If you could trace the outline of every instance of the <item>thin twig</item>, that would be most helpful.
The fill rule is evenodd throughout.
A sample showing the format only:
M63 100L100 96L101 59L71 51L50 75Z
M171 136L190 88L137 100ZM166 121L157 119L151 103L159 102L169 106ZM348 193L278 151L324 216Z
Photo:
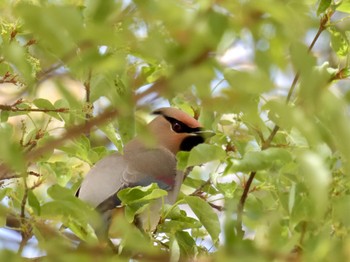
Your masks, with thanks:
M73 139L79 136L85 132L89 130L95 126L98 126L104 124L117 116L120 113L115 109L107 110L100 115L94 118L92 118L87 122L80 125L76 125L69 128L67 128L66 132L60 137L56 139L49 141L42 146L35 149L28 153L24 155L24 159L29 163L35 160L41 156L45 153L50 151L60 146L68 140ZM0 164L0 180L8 179L7 178L14 175L10 173L11 168L4 164Z
M91 86L92 70L91 68L89 71L87 80L84 83L85 90L86 94L86 106L85 111L86 109L85 119L86 117L86 122L90 119L92 118L92 114L93 106L90 101ZM90 131L89 129L86 133L86 136L89 137L90 135Z
M23 103L23 99L19 99L16 101L11 105L4 105L0 104L0 110L4 111L19 112L43 112L47 113L51 112L62 113L67 113L69 112L69 108L60 108L52 109L34 108L29 107L27 108L21 108L17 106Z
M26 202L27 204L28 193L29 189L27 183L27 176L23 176L24 192L21 204L20 219L21 231L21 235L22 239L20 243L19 248L17 252L19 254L21 254L28 241L31 237L31 231L30 226L26 220L25 212Z
M109 121L120 113L115 109L110 109L112 110L107 110L97 117L91 119L83 124L70 127L60 138L53 140L34 150L27 155L25 159L30 162L41 156L43 154L53 149L57 148L67 141L73 139L90 130L95 126L98 126L104 124Z
M68 113L70 109L66 108L48 109L30 108L14 108L7 105L0 105L0 110L4 111L19 112L42 112L47 113L51 112L62 113Z

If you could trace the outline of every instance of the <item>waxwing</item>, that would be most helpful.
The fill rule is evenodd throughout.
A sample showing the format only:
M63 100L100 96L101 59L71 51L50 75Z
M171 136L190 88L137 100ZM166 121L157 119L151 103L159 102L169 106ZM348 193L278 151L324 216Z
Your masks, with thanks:
M163 201L168 204L174 204L177 198L182 183L184 179L184 173L180 171L176 170L176 153L180 151L189 151L197 145L204 142L206 137L213 135L214 133L210 131L205 131L197 120L180 110L175 108L168 107L158 109L153 113L157 116L146 126L154 137L156 142L152 147L142 142L140 138L136 137L124 146L124 154L115 153L100 160L86 175L77 194L79 198L89 203L104 215L121 205L121 202L116 195L120 190L128 187L141 186L146 186L156 182L160 188L169 192ZM135 221L140 228L146 231L154 231L159 221L162 200L160 199L151 204L147 214L140 214Z

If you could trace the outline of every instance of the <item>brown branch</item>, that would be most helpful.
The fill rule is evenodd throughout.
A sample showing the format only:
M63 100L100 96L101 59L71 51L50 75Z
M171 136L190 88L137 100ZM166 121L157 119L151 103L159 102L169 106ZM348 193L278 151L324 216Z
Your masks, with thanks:
M225 207L218 205L216 205L210 202L207 203L213 208L220 212L224 211L225 209Z
M62 136L56 139L49 141L44 145L33 150L24 155L24 158L28 163L34 161L45 153L50 151L60 146L68 140L73 139L86 132L95 126L98 126L104 124L109 121L120 113L115 109L107 110L100 115L96 117L91 119L83 124L70 127ZM8 179L9 177L13 177L13 175L10 171L12 169L4 164L0 164L0 180Z
M19 76L11 74L9 71L7 71L0 81L0 84L9 83L17 85L18 83L19 82L15 79ZM0 63L3 61L4 61L3 59Z
M15 179L22 178L22 175L10 174L12 175L7 175L4 177L0 177L0 181L1 180ZM33 171L29 171L28 174L29 175L36 176L34 177L38 177L42 176L40 174Z
M244 208L245 203L249 193L251 185L255 177L256 173L256 171L252 171L249 176L248 180L245 184L243 193L238 204L237 211L237 235L241 238L243 238L244 234L244 232L242 228L242 219Z
M34 150L30 154L26 156L27 161L32 161L39 157L46 152L47 152L60 146L65 142L72 139L77 137L82 134L90 130L95 126L98 126L104 124L117 116L120 113L115 109L110 109L112 110L107 110L100 115L96 117L91 119L83 124L70 127L60 138L53 140Z
M86 120L86 122L90 119L92 118L93 105L92 104L90 101L91 87L92 69L89 70L89 71L87 80L84 83L85 90L86 94L86 106L85 108L86 112L85 116ZM89 137L91 132L87 131L86 134L87 137Z
M66 53L61 59L50 67L37 73L36 78L39 82L41 82L50 77L51 73L52 73L58 69L65 66L68 62L77 56L77 52L80 51L84 51L92 47L96 47L89 41L83 41L77 45L79 46L75 48Z
M14 107L7 105L0 105L0 110L6 111L17 112L42 112L47 113L51 112L62 113L67 113L69 112L69 108L65 108L49 109L30 108L22 108Z
M23 176L24 189L24 193L21 204L20 219L21 235L22 239L20 243L19 248L17 252L19 254L21 254L25 246L32 235L31 231L32 231L30 226L27 220L26 219L25 213L25 209L27 201L29 188L28 189L27 180L27 176Z
M242 227L242 219L244 210L244 206L247 198L250 191L250 188L257 172L255 171L251 171L247 182L244 186L244 189L241 197L237 207L237 222L236 226L237 234L239 237L243 238L244 234ZM319 38L321 34L326 28L328 22L334 11L332 11L325 14L321 19L319 28L308 49L308 52L311 52L315 44ZM261 146L261 150L264 150L270 147L272 142L278 131L281 128L276 124L272 130L268 138L263 142ZM300 72L297 72L290 87L286 100L287 105L290 101L300 76Z
M30 108L20 108L17 106L23 103L23 99L19 99L16 101L11 105L4 105L0 104L0 110L4 111L19 112L42 112L47 113L51 112L62 113L67 113L69 112L69 108L64 108L50 109L34 108L28 107Z

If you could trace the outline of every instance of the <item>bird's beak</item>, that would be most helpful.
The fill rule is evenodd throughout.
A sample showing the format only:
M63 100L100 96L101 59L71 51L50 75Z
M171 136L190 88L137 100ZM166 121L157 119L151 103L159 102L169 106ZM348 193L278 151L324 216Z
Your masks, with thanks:
M202 129L200 130L195 132L194 134L200 136L204 138L202 139L207 139L215 135L216 133L210 130L206 130Z

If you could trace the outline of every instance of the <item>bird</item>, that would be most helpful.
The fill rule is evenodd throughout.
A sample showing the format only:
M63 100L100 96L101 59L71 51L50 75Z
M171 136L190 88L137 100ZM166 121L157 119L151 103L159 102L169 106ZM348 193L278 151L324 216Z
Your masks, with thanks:
M170 204L174 204L178 196L184 177L184 172L176 169L177 163L176 154L180 151L189 151L196 146L205 142L206 139L215 133L210 130L205 130L198 120L181 110L174 107L164 107L156 110L152 113L156 116L146 127L150 133L154 136L155 143L145 143L138 134L124 146L123 154L117 152L107 156L98 161L85 176L77 193L77 197L86 202L101 213L105 215L106 225L104 231L107 235L111 216L111 212L121 206L121 200L117 198L117 193L123 189L138 186L145 186L156 183L160 189L166 190L169 194L163 199L158 199L152 204L147 212L142 213L137 216L135 223L139 228L146 232L153 232L156 228L159 222L161 208L163 203Z

